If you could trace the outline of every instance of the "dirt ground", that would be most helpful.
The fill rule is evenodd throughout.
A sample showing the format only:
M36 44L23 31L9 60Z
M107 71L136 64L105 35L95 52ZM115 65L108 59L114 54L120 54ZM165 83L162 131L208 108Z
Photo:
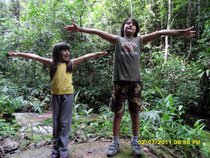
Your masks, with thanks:
M106 158L106 151L108 147L111 142L109 141L94 141L96 142L85 143L70 145L69 144L70 154L69 158ZM160 158L158 157L165 158L179 158L179 156L174 154L171 150L158 146L149 145L151 146L142 146L142 150L143 154L142 158ZM7 158L50 158L51 150L48 148L40 148L42 149L30 150L16 154L13 154L6 157ZM116 158L136 158L133 154L130 145L130 141L127 141L121 138L120 143L120 149L116 156L113 157Z
M69 158L105 158L107 157L106 154L107 147L109 146L110 142L106 141L98 141L94 142L88 143L75 144L71 146L69 144L70 154ZM8 156L8 158L50 158L51 150L48 148L41 148L43 149L31 150L30 150L16 154L11 154L13 155ZM128 148L129 142L123 141L121 144L119 153L114 157L117 158L123 158L123 157L127 158L132 157L132 152L130 148L129 146Z

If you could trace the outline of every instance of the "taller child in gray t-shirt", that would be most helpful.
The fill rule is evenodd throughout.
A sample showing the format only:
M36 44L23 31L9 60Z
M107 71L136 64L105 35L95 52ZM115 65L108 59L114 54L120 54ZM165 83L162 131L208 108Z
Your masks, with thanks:
M95 34L101 37L111 43L115 45L114 63L113 82L114 82L112 96L110 105L111 109L114 113L113 126L113 135L114 135L112 144L109 147L107 151L107 156L114 156L119 149L119 139L120 125L121 121L124 111L125 99L128 99L130 116L131 116L132 126L132 135L131 146L134 154L139 156L142 155L141 148L138 143L139 127L139 113L142 109L142 88L140 72L140 57L142 44L144 44L160 37L163 35L167 35L171 36L176 35L181 35L187 38L191 38L195 35L195 31L192 31L193 27L187 29L175 30L164 30L158 31L145 35L137 36L139 29L138 23L134 18L125 19L121 27L121 36L117 36L106 32L95 29L89 29L80 27L74 23L70 26L66 26L66 30L67 30L71 33L82 32L90 34Z

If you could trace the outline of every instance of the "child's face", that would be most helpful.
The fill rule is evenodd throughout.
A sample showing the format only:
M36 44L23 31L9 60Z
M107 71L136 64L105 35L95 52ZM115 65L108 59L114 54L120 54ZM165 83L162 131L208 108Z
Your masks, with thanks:
M68 49L64 49L66 50L61 50L61 61L65 61L64 62L68 61L70 57L70 53Z
M124 33L125 37L133 37L136 31L136 26L130 18L125 24L124 27Z

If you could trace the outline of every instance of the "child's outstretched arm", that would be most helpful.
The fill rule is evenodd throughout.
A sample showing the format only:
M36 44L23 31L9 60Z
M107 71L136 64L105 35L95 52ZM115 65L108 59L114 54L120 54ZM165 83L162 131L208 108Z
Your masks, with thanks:
M27 53L19 53L11 52L11 51L7 53L11 56L18 57L22 57L30 59L36 60L48 66L50 66L52 63L52 59L44 58L39 56L35 54Z
M65 28L68 32L73 33L81 32L91 34L95 34L106 40L111 43L114 44L116 43L116 35L110 34L104 31L101 31L96 29L82 28L77 25L78 24L72 23L74 25L68 26L68 24Z
M162 30L151 33L146 35L145 35L140 36L142 37L142 41L144 44L151 41L156 39L162 36L163 35L173 36L176 35L181 35L185 37L186 38L193 38L191 37L195 36L196 31L193 30L194 27L191 27L186 29L172 30Z
M80 57L73 59L72 58L72 63L73 67L85 61L86 60L87 60L94 57L104 55L108 53L109 52L105 51L104 52L90 53Z

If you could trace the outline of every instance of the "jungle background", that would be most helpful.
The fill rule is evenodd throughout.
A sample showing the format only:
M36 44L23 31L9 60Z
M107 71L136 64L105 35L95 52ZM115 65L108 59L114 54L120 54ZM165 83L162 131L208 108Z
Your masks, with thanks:
M1 115L0 122L0 142L9 137L13 140L21 140L21 151L26 149L33 142L37 143L42 139L51 139L51 135L45 136L35 135L30 128L22 128L15 120L12 113L24 112L45 113L51 111L50 98L50 85L49 68L35 61L21 58L13 58L8 56L8 51L32 53L52 59L52 48L56 42L66 42L70 44L71 58L75 58L91 52L98 52L108 49L112 51L107 55L89 60L76 67L73 71L73 82L75 90L75 99L73 123L71 138L75 139L79 137L78 130L82 136L81 142L85 142L89 138L109 138L112 134L112 114L108 107L110 100L112 88L113 55L114 47L104 40L95 35L90 35L81 33L71 34L65 30L65 26L76 22L80 27L94 28L114 34L120 34L120 28L124 19L132 16L139 22L140 34L146 34L163 29L183 29L193 26L196 33L195 37L191 39L186 39L180 36L162 37L143 46L141 58L141 69L143 85L144 110L140 115L140 138L148 140L154 139L159 140L192 140L207 136L210 129L209 123L210 109L209 79L210 61L210 11L209 0L102 0L0 0L0 111ZM201 141L201 144L171 145L179 154L185 157L195 157L209 154L209 144ZM121 137L127 139L131 136L130 120L129 113L125 112L121 128ZM6 150L5 146L0 144L3 155L10 154L16 150ZM31 136L18 137L20 130L29 132ZM49 119L44 124L51 126L53 122Z

